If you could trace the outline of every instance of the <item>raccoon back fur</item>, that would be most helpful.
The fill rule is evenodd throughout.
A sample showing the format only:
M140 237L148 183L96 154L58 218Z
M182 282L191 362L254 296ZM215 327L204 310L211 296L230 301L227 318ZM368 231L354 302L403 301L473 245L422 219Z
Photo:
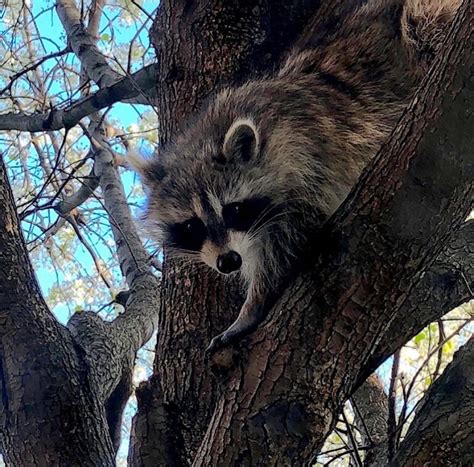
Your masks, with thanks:
M215 97L201 115L158 156L138 167L148 189L147 219L151 234L166 246L167 250L204 263L224 274L240 273L247 287L247 298L235 322L225 332L213 339L209 348L211 352L252 331L264 318L282 283L302 255L315 234L342 202L357 181L361 172L390 133L429 63L458 5L454 0L434 0L394 1L370 0L346 16L317 47L292 51L278 73L266 79L253 80L239 87L224 90Z

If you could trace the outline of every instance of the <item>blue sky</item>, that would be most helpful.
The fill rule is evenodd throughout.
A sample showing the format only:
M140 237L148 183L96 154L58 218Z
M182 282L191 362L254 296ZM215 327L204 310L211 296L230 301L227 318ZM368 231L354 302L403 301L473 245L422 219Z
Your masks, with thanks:
M138 21L129 21L120 8L125 2L119 0L113 7L106 7L101 21L99 46L104 53L114 56L121 46L128 46L137 33L140 26ZM64 48L66 44L65 33L54 9L54 0L31 0L30 5L41 40L35 40L34 44L38 49L38 57ZM125 130L141 123L143 113L150 111L148 107L138 105L132 106L128 104L115 104L108 114L108 118L115 121L117 126ZM49 295L52 290L66 279L60 270L56 276L48 260L46 251L43 249L42 261L35 261L36 273L45 297ZM153 59L153 51L149 46L148 31L150 23L138 33L135 43L140 43L138 56L134 57L135 66L131 71L141 68L144 61L148 63ZM78 246L73 254L85 272L95 273L95 267L91 256L82 246ZM129 194L136 185L136 176L131 172L120 170L126 193ZM53 307L53 312L60 322L65 324L70 314L70 308L63 303ZM61 96L63 83L59 80L50 86L50 94L56 95L57 102L67 97L66 93ZM151 16L160 2L148 0L144 0L141 5ZM119 466L122 464L128 450L128 439L125 435L119 454ZM5 16L0 13L0 40L5 40L8 27L4 20ZM129 426L130 418L135 410L134 402L130 401L125 413L126 421L124 427ZM10 172L10 176L19 174L18 162L6 159ZM107 260L111 256L108 248L102 247L98 244L97 252ZM71 52L65 61L70 65L78 65L78 59ZM53 223L57 217L54 210L47 210L48 222ZM49 60L42 65L45 72L55 65L55 60ZM152 352L141 352L138 357L143 360L149 360ZM111 230L105 225L99 233L111 237ZM116 284L122 280L119 270L115 267L114 274ZM37 165L37 156L32 151L28 162ZM0 101L0 113L11 110L5 106L5 101ZM90 199L88 207L100 208L100 204ZM72 296L75 290L65 290L66 298ZM146 366L142 366L141 377L147 377ZM0 79L0 88L6 84L5 74ZM91 286L107 290L100 282ZM0 136L0 150L5 149L4 142ZM141 199L135 193L133 201L140 203ZM26 234L30 226L24 222L23 227ZM79 308L88 308L86 303L78 303ZM13 45L25 47L18 42L20 38ZM87 145L85 137L82 144ZM147 52L143 59L143 51Z
M121 8L116 6L112 8L106 7L101 19L99 47L106 53L113 56L117 46L127 46L135 36L140 24L127 20L127 16L122 15ZM65 33L53 7L54 3L48 0L32 1L32 13L36 18L36 23L41 41L35 41L37 46L44 49L44 53L54 52L65 47L66 43ZM119 103L114 105L108 113L108 118L117 122L119 127L125 129L140 123L141 115L149 109L145 106L124 104ZM51 268L46 264L37 264L37 275L44 294L48 295L59 280L63 279L61 271L57 276L51 272ZM81 264L85 271L93 272L96 268L90 255L81 245L76 250L75 257ZM122 171L122 178L127 195L136 183L136 177L130 172ZM134 43L140 43L146 51L149 45L148 26L142 29L136 38ZM54 308L54 313L61 322L66 322L70 312L66 305L59 305ZM157 6L156 2L145 0L141 6L151 15ZM59 99L62 89L62 82L57 82L50 87L51 94L57 94ZM105 247L97 251L105 260L110 259L110 253ZM71 65L79 63L74 54L68 54L67 63ZM55 60L49 60L43 65L46 72L55 64ZM142 66L141 57L137 57L134 71ZM50 222L54 222L56 217L55 211L48 212ZM150 48L147 53L147 61L153 58L153 52ZM31 228L27 223L23 223L25 230ZM0 18L0 31L5 26ZM103 233L108 234L105 228Z

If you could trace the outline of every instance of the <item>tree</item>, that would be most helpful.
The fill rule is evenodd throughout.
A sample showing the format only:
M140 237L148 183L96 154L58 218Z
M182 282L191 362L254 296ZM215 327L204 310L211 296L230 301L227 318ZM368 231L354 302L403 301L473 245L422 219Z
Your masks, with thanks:
M71 0L61 0L54 7L67 35L67 45L47 59L73 55L80 61L71 89L82 94L58 105L44 86L42 60L31 47L29 61L3 88L15 110L0 115L0 129L29 132L32 147L38 151L42 183L38 186L30 180L16 201L10 188L5 160L0 165L0 313L1 447L7 463L14 465L113 465L120 438L120 423L126 402L132 391L132 373L136 351L158 330L153 376L137 389L138 412L134 419L129 457L130 465L307 465L322 451L324 441L343 416L347 449L355 463L373 465L433 462L467 464L472 440L473 401L472 338L465 344L442 374L438 365L405 437L401 432L412 408L407 396L397 423L395 401L397 383L408 394L413 388L398 378L399 348L435 321L438 342L427 350L441 361L445 342L450 342L441 317L455 307L472 299L474 223L465 221L472 204L472 116L473 100L472 3L464 0L443 49L402 120L329 225L327 251L317 259L313 268L294 279L274 308L264 326L242 344L237 354L225 350L212 369L202 357L210 339L230 323L242 299L238 285L220 280L214 273L167 259L159 276L151 272L152 260L134 223L117 167L125 161L111 149L110 138L115 126L100 111L120 101L155 105L159 120L160 144L165 144L184 121L215 89L274 69L290 47L301 47L321 39L326 28L353 6L353 2L281 1L162 1L150 33L158 60L133 73L108 59L97 45L100 15L106 5L98 0L81 12ZM76 312L64 327L51 314L35 278L19 220L31 220L30 231L40 239L53 236L67 223L95 259L98 280L110 285L106 270L83 233L94 206L83 208L92 198L106 211L115 242L115 253L127 288L112 298L124 306L124 312L110 322L89 311ZM366 379L386 358L395 353L388 399L375 378ZM23 75L33 82L37 109L25 108L17 84ZM70 138L89 139L76 160L63 149L76 149ZM34 179L27 150L19 154L24 173ZM33 135L38 132L51 142L53 158L44 157L45 145ZM53 228L41 223L41 212L54 208ZM34 15L23 5L25 35ZM341 408L351 397L353 422ZM62 72L70 65L65 58L56 68ZM112 291L125 284L111 284ZM93 193L100 186L101 198Z

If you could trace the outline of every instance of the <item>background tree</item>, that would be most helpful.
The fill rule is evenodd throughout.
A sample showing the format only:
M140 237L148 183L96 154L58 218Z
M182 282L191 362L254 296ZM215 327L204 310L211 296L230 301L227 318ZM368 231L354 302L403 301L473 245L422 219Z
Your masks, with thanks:
M184 121L214 90L275 69L290 47L306 47L309 37L315 42L358 2L337 1L320 7L319 1L162 1L155 16L153 4L132 2L112 4L102 0L78 4L70 0L33 4L8 1L2 13L1 111L0 216L0 443L6 462L12 465L113 465L124 461L122 417L134 388L133 375L137 351L159 330L152 376L139 386L128 461L132 465L275 465L321 463L364 465L419 465L431 460L443 464L468 462L473 439L473 345L469 326L474 284L474 224L466 219L472 203L473 92L472 3L466 0L456 18L446 45L406 115L328 228L332 239L324 256L316 260L314 269L296 278L275 307L265 325L244 343L238 356L224 351L214 373L202 357L210 338L229 325L242 300L238 285L219 279L213 272L166 260L162 268L158 246L145 244L130 210L142 200L139 185L126 167L126 149L151 152L156 141L163 146ZM370 374L390 355L378 378ZM393 212L398 212L396 230L383 228L393 223ZM149 49L146 32L150 33L156 56ZM463 346L448 366L456 347Z

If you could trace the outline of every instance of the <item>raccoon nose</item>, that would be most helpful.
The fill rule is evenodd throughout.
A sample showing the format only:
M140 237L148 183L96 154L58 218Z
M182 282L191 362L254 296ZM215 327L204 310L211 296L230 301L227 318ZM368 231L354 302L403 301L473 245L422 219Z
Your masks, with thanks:
M230 251L226 253L219 255L217 259L217 268L221 273L226 274L236 271L241 267L242 263L242 258L236 251Z

